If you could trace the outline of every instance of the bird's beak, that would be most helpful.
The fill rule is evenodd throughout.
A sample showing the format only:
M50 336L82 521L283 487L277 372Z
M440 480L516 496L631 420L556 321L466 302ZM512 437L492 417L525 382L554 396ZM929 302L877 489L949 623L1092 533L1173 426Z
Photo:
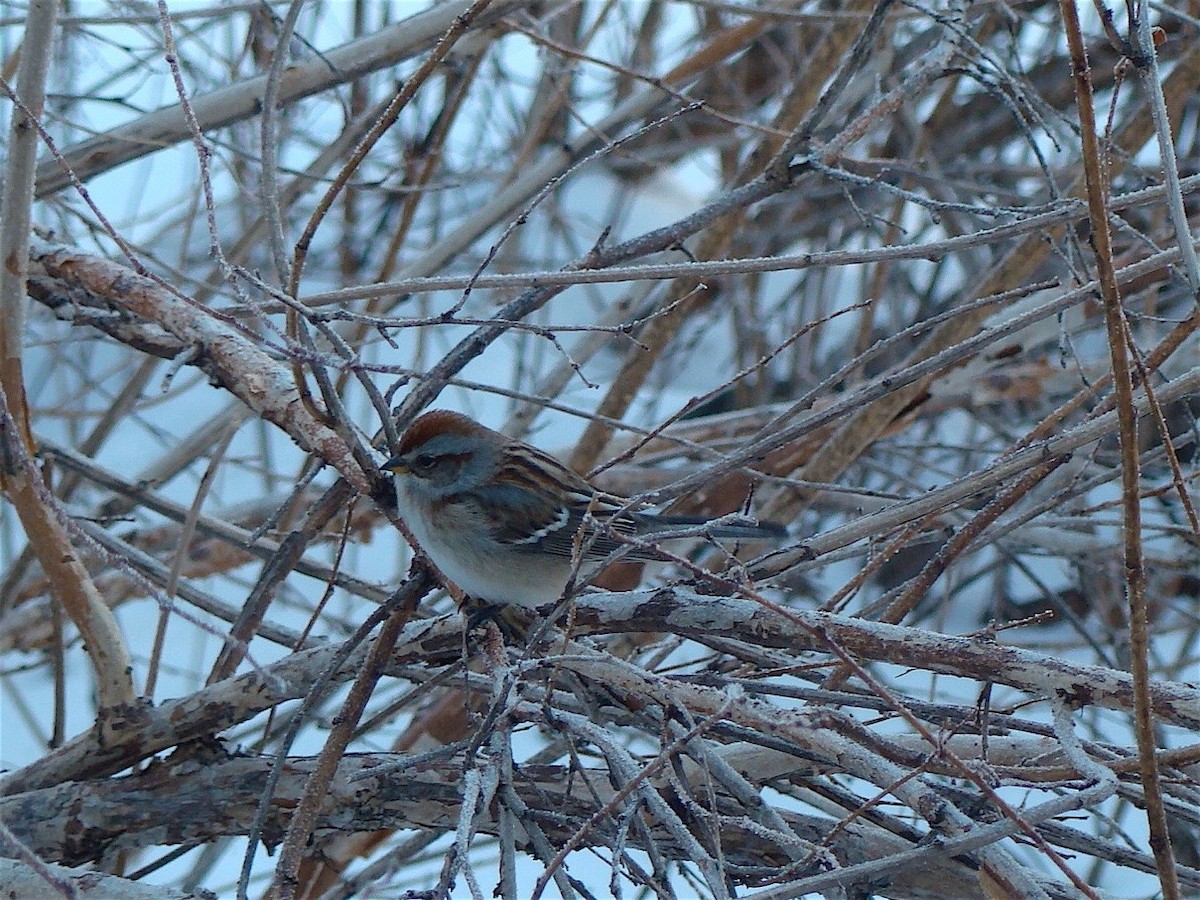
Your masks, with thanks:
M410 471L408 466L399 455L390 458L380 465L380 470L387 471L396 474L405 474Z

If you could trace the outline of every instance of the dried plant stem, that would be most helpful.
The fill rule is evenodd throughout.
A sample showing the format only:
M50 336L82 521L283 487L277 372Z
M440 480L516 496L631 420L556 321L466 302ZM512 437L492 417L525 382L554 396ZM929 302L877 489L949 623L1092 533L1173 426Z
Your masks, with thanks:
M29 541L52 586L54 594L84 638L96 676L102 724L104 711L133 706L135 698L129 653L113 615L103 601L75 551L56 502L33 461L34 446L24 384L22 353L29 260L29 242L38 133L35 123L42 112L58 3L49 0L30 3L16 90L22 103L13 113L8 160L0 218L0 259L0 367L0 483L16 510Z
M1080 125L1085 184L1092 228L1092 241L1103 300L1118 418L1122 471L1124 562L1125 595L1129 606L1129 636L1134 695L1133 710L1151 847L1157 862L1159 878L1165 900L1177 900L1180 894L1159 776L1150 689L1149 640L1141 519L1140 472L1136 412L1133 400L1133 378L1127 350L1127 328L1114 269L1108 207L1108 184L1102 164L1094 111L1090 71L1075 0L1059 0L1068 42Z

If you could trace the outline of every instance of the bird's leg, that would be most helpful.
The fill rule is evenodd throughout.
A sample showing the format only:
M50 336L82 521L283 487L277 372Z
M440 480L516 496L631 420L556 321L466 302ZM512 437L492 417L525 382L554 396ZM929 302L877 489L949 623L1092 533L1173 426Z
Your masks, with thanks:
M465 630L469 634L487 622L496 621L502 610L501 606L486 603L470 596L466 596L460 606L460 610L466 619Z

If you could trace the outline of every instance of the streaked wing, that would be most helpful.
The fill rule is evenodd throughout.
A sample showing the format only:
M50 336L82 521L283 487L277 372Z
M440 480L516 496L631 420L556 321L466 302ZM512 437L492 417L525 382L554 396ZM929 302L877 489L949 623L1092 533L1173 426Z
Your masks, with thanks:
M570 559L581 548L589 558L603 558L626 544L622 536L642 536L663 539L676 532L709 525L705 518L654 515L627 509L623 499L597 492L588 482L550 456L525 444L510 449L499 461L494 478L472 496L494 539L515 549ZM772 523L714 525L706 531L712 538L777 539L786 535L785 529ZM628 558L644 560L658 558L652 549L630 549ZM579 535L586 523L589 533Z
M602 521L621 509L618 499L599 494L582 478L548 455L528 446L515 447L499 464L494 481L478 495L494 539L513 547L568 558L574 555L579 531L591 512L592 518ZM598 528L595 536L583 536L588 557L604 557L623 544L620 540L605 536L605 529ZM632 535L638 529L632 517L619 514L609 520L607 528Z
M606 507L598 504L594 507L585 504L570 508L566 526L544 536L540 542L539 550L556 556L571 557L581 549L588 558L598 559L605 557L617 549L628 545L615 535L633 535L637 533L636 524L631 517L623 515L605 517ZM654 558L654 554L641 550L632 550L628 556L633 559L645 559ZM588 532L579 536L579 529L587 524Z

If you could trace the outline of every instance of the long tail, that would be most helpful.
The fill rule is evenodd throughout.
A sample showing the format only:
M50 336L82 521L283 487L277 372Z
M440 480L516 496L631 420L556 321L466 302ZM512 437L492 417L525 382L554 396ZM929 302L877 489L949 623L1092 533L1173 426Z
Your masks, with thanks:
M678 530L703 528L704 532L717 538L752 540L784 540L788 534L786 527L779 523L768 521L759 521L746 517L737 517L736 521L724 522L719 520L716 524L710 518L681 516L649 515L635 513L631 516L656 533L669 532Z

